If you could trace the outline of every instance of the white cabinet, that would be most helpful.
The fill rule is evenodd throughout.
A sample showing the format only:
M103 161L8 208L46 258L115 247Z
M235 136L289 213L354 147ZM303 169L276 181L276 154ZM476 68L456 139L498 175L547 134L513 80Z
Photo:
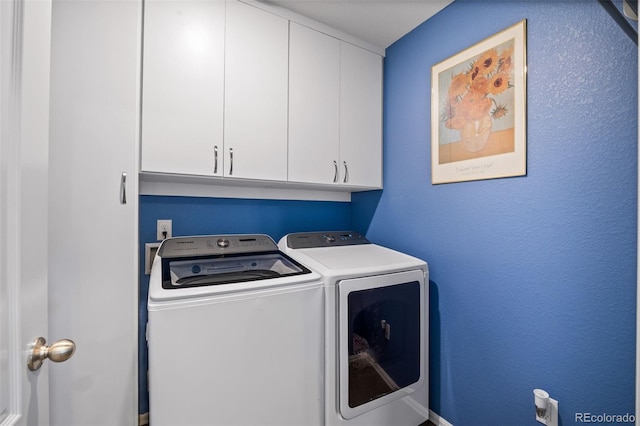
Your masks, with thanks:
M237 1L146 0L144 14L141 144L141 171L159 175L221 177L216 181L235 185L280 184L307 188L332 186L340 190L381 188L382 182L382 56L271 12L267 5L258 7Z
M366 50L342 41L341 46L340 120L340 150L341 182L350 186L378 188L382 188L382 80L383 76L382 57Z
M229 2L227 6L226 33L224 126L225 176L253 179L287 181L287 112L288 90L288 20L252 6L237 2Z
M288 180L296 182L331 184L339 181L339 149L340 53L340 41L334 38L304 26L292 22L290 26L289 97L289 167Z
M289 131L289 181L369 188L380 188L382 184L382 60L381 56L301 25L291 22L290 34Z
M144 29L142 111L142 143L141 166L142 171L205 175L222 175L224 75L225 1L204 2L147 0L145 4Z

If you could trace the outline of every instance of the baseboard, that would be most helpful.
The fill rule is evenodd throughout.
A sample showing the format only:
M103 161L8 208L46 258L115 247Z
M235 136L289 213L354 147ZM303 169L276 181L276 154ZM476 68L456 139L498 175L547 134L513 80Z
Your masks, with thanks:
M443 418L431 410L429 410L429 421L433 423L438 426L453 426L453 425Z

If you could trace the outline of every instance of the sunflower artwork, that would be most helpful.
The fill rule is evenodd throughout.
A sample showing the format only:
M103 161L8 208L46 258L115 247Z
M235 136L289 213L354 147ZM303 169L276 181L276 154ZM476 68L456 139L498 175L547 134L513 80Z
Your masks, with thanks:
M523 164L524 135L524 95L525 91L524 68L524 20L517 25L447 60L434 66L432 74L434 94L432 101L432 157L432 166L443 177L438 180L452 181L484 179L494 177L491 170L504 169L505 156L517 154L518 162ZM519 163L515 168L520 173L525 166ZM477 159L496 159L479 163ZM510 170L504 175L515 175ZM496 160L497 155L504 158Z
M500 154L513 151L513 114L508 114L513 108L513 64L512 60L513 48L513 39L503 45L487 50L467 64L461 64L439 75L447 92L442 97L444 104L441 113L441 122L443 126L440 133L440 144L444 145L440 163ZM445 145L457 142L464 150L460 156L445 155L452 148ZM494 146L487 147L492 132L503 132L492 140Z

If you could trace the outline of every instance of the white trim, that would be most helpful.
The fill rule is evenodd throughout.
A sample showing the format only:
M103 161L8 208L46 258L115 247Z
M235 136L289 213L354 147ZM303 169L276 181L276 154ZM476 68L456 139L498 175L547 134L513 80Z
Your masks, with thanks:
M179 196L256 199L331 201L351 202L351 193L344 190L318 189L308 185L300 184L290 184L278 182L268 182L235 180L227 179L223 183L221 179L193 176L184 176L141 173L140 178L140 195L156 195Z
M438 426L453 426L452 424L445 419L441 417L433 411L429 409L429 420L433 423Z
M1 37L2 49L6 53L9 46L8 54L3 54L0 63L2 67L2 116L1 120L2 130L1 151L2 163L2 193L1 232L4 236L2 243L3 266L7 271L1 271L5 280L4 285L7 314L0 322L6 321L7 343L4 349L8 350L8 369L5 373L9 384L8 389L6 413L1 425L14 425L22 418L22 389L20 377L21 346L19 341L20 315L19 285L20 281L20 249L19 245L20 215L20 146L21 78L22 72L21 65L23 20L22 15L24 5L22 0L15 0L10 2L1 2L3 24L9 24L7 30L4 29Z
M133 233L130 240L133 246L134 266L131 279L137 289L129 307L133 310L134 328L132 345L134 349L133 373L134 377L133 382L134 386L133 397L133 415L138 416L137 421L141 421L139 398L139 354L140 350L139 345L140 330L139 317L139 288L140 284L138 274L141 260L139 255L140 251L139 230L139 192L140 188L139 179L141 148L142 75L143 59L144 5L144 1L139 1L137 11L137 56L138 60L136 74L136 94L137 114L135 124L136 145L134 151L133 172L129 173L131 179L128 185L129 198L128 202L133 204ZM148 412L145 423L149 424Z

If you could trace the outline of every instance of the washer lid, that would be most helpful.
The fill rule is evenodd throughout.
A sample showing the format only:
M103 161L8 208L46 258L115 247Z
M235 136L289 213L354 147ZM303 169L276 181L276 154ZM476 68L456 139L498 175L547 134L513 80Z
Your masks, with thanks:
M162 258L162 288L169 290L192 287L208 286L271 279L311 273L308 269L290 258L279 251L272 252L247 254L238 254L226 256Z

